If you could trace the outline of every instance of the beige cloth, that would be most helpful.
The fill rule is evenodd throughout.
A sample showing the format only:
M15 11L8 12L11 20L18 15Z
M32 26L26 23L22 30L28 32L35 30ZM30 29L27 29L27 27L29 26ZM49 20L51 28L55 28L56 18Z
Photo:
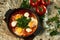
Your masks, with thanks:
M0 0L0 40L22 40L22 38L18 38L11 33L8 29L7 25L3 19L5 18L5 13L10 9L12 9L19 8L22 2L22 0Z
M12 9L19 8L23 0L0 0L0 40L24 40L22 38L18 38L15 36L9 31L5 22L3 19L6 17L4 16L7 10L8 11L10 9ZM48 39L53 40L60 40L60 35L58 36L51 37L46 35L46 33L45 31L42 35L38 35L32 40L38 40L42 39L43 40L50 40ZM54 4L58 6L59 8L60 6L60 0L49 0L55 3ZM59 37L58 39L56 38ZM47 32L47 34L48 34L48 33Z

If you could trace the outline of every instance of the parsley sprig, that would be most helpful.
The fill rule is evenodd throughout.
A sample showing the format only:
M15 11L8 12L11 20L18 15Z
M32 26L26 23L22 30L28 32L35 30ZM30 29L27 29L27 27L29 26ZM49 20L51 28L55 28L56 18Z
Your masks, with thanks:
M24 17L22 17L18 19L17 20L17 26L23 28L28 28L29 27L28 24L31 20L31 18L27 19L27 18L23 16Z

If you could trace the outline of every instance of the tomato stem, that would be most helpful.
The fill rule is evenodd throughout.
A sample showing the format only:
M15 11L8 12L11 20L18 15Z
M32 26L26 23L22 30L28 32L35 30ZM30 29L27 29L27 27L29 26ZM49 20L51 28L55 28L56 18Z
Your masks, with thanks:
M33 2L36 2L38 0L33 0Z
M48 0L44 0L44 2L48 2Z
M40 7L38 7L40 11L42 11L44 10Z

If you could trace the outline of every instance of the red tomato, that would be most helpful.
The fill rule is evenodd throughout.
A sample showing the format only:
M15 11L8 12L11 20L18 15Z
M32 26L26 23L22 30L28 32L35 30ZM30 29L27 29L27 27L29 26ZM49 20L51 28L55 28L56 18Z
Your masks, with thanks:
M37 13L41 16L45 14L46 10L46 7L43 5L39 5L41 6L37 6L36 9Z
M50 4L50 0L41 0L41 3L39 4L42 4L46 6Z
M37 7L35 6L39 5L40 0L30 0L30 5L34 7Z

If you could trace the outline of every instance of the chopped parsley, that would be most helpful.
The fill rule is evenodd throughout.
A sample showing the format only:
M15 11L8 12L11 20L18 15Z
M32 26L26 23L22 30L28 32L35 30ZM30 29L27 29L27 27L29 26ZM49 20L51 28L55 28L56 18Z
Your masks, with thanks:
M58 8L58 12L60 15L60 7L54 6L57 10Z
M55 16L55 17L48 19L49 22L58 21L59 17Z
M50 35L53 36L58 34L59 33L55 30L54 29L51 33L50 31Z
M58 28L60 28L60 24L58 22L57 27Z
M29 0L23 0L22 4L21 4L20 8L31 8L30 3L29 5Z
M60 23L59 25L60 21L58 19L60 18L56 16L50 19L47 20L50 22L51 22L55 21L57 26L57 29L52 31L51 33L50 31L50 35L53 36L58 34L59 32L56 30L60 27Z
M23 28L28 28L29 27L28 24L31 20L31 18L27 19L27 18L23 16L24 17L22 17L18 19L17 20L17 26Z
M59 20L55 23L57 23L57 28L60 28L60 21Z
M60 9L59 7L55 6L54 7L54 8L59 9Z
M58 10L59 15L60 14L60 10Z

